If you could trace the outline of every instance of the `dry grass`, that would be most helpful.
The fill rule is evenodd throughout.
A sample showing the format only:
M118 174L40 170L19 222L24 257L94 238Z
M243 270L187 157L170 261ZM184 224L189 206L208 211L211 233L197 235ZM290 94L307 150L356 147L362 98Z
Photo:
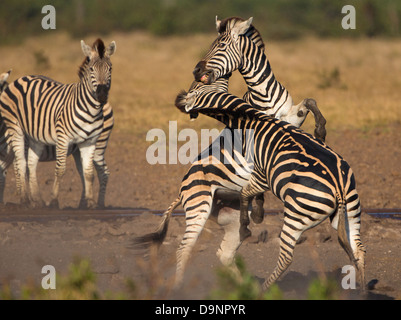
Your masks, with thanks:
M338 39L334 40L304 39L304 40L285 42L266 42L268 55L276 76L288 89L296 102L306 97L314 97L327 120L329 132L342 128L357 128L364 129L377 126L385 126L393 122L399 122L401 118L401 109L398 103L401 97L399 72L401 68L401 40L354 40ZM215 35L198 35L183 37L157 38L144 33L115 33L105 37L104 42L117 41L117 51L113 59L113 80L110 100L114 106L116 119L115 131L132 135L133 139L140 143L145 141L146 132L152 128L161 128L167 131L169 120L178 120L178 129L189 127L196 129L219 126L212 120L201 117L195 122L190 123L185 115L178 112L173 106L175 97L179 90L188 88L192 80L191 72L196 63L207 50ZM70 39L66 34L59 33L52 35L29 39L17 46L0 47L0 72L13 68L12 79L28 74L41 73L62 82L77 82L77 69L83 57L80 47L79 39ZM246 89L241 77L237 72L230 83L230 92L241 96ZM309 117L304 128L310 132L313 128L313 119ZM95 40L95 36L84 39L88 44Z

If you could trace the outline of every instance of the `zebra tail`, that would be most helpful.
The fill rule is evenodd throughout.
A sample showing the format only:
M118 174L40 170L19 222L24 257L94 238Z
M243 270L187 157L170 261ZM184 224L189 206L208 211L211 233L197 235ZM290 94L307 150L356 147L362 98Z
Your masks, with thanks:
M163 214L162 220L159 226L156 231L136 238L132 241L134 246L144 246L146 247L156 243L158 246L162 244L166 236L168 230L168 226L173 210L182 202L179 196L169 207Z
M348 227L347 226L347 218L346 203L344 199L340 196L339 195L337 196L338 200L338 225L337 229L338 233L338 239L340 244L344 249L352 261L353 262L357 261L356 260L353 253L348 236L347 228L348 229L350 228Z

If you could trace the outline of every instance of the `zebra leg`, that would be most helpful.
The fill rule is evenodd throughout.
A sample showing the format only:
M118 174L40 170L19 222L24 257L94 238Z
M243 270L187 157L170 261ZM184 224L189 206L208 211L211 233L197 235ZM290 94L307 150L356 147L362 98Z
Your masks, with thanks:
M68 149L68 138L63 136L58 136L57 140L56 151L56 161L55 178L51 194L50 207L55 208L59 208L58 196L59 194L59 186L63 176L64 176L66 168L66 164Z
M239 279L241 279L241 275L239 271L234 262L234 259L237 251L241 244L240 236L238 231L240 226L239 211L231 208L223 207L225 208L219 208L219 212L217 214L217 223L223 227L225 233L222 241L218 250L216 254L224 266L229 267L233 274Z
M5 185L6 179L7 169L13 161L14 159L14 153L7 146L7 150L4 150L4 153L2 153L2 159L0 159L0 203L4 203L4 195Z
M97 206L93 198L93 193L94 163L93 163L95 148L95 144L93 140L89 140L82 143L78 145L79 149L81 158L82 166L84 181L84 186L85 194L83 204L85 208L93 208Z
M44 148L44 144L29 139L28 158L28 178L30 190L30 194L31 206L36 207L43 207L44 203L40 195L39 186L37 180L36 169L37 171L37 164Z
M186 229L183 238L177 251L177 264L175 282L174 286L179 287L183 280L184 271L192 250L206 222L209 217L211 210L212 200L212 196L209 196L207 200L202 201L200 205L193 209L186 211Z
M251 217L254 223L259 224L262 222L263 222L264 216L264 207L263 209L264 201L264 193L260 193L255 196L255 201L256 205L257 206L253 207L252 206Z
M110 173L107 166L104 156L104 149L100 150L96 149L95 152L94 159L94 163L96 171L98 176L99 184L99 191L97 204L100 208L104 208L105 206L105 199L106 189Z
M247 237L251 236L251 232L248 228L250 221L248 213L248 208L250 200L255 196L266 191L263 187L256 183L252 175L251 178L247 185L242 188L240 195L240 227L239 231L240 235L240 240L242 241L246 239ZM258 196L260 202L260 195L259 197Z
M25 140L23 132L18 133L14 131L14 133L10 138L9 142L12 148L15 157L14 162L14 168L16 181L17 195L19 195L21 199L21 204L28 204L29 200L26 188L26 169L25 146Z
M321 222L322 221L315 221L313 225L306 223L299 219L293 219L298 213L291 211L291 205L287 205L287 202L285 202L284 213L284 218L283 227L280 234L280 248L278 260L277 264L272 274L267 278L263 284L263 290L267 290L281 275L290 265L293 259L293 254L294 248L298 240L304 231Z
M81 180L82 188L81 196L79 204L79 208L84 208L85 206L85 192L86 194L85 187L85 182L82 165L81 159L81 155L78 147L72 154L75 162L75 164Z
M366 290L365 275L365 257L366 249L362 243L360 235L361 219L361 209L358 195L354 189L351 193L347 195L347 199L345 215L345 221L348 241L349 241L352 251L352 253L348 252L345 250L357 270L361 288L363 291ZM339 224L339 214L341 214L338 210L331 223L334 229L338 230Z

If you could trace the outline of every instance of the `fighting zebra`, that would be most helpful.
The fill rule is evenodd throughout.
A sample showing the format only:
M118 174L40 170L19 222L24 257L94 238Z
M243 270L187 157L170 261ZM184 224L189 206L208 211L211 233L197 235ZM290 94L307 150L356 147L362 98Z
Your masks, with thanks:
M286 89L276 78L266 55L264 42L259 32L252 24L253 17L246 20L236 17L227 18L221 21L216 18L216 28L218 36L204 57L195 67L193 71L195 81L200 81L206 84L210 84L220 77L228 75L238 69L249 88L242 98L256 108L275 118L288 122L298 127L302 125L309 111L313 113L315 120L315 127L314 134L320 140L325 141L326 133L325 125L326 121L313 99L306 99L297 105L294 105L292 97ZM255 222L261 222L263 218L263 209L264 197L262 193L256 197ZM256 216L256 209L259 213Z
M303 104L304 100L299 105L294 105L292 97L286 89L275 77L268 59L265 52L265 46L262 38L259 32L252 24L253 19L252 17L247 20L237 17L226 18L221 21L216 17L216 29L219 35L214 41L202 60L198 62L193 71L195 81L199 81L207 84L211 84L219 78L228 75L237 70L241 73L247 85L248 89L243 98L246 102L269 115L281 120L286 121L298 127L302 125L298 115L299 109ZM314 101L310 100L306 106L308 110L313 113L315 120L315 129L314 134L316 138L325 141L326 133L325 125L326 121L319 109Z
M187 229L177 254L176 286L182 281L184 267L201 230L209 215L216 216L218 222L223 225L226 230L226 234L217 253L220 260L224 265L231 265L238 245L238 240L231 240L233 235L230 231L239 213L235 201L243 185L248 181L250 172L246 159L242 155L242 150L236 150L236 145L230 147L236 155L234 157L221 148L221 139L227 145L232 136L228 128L206 149L195 160L182 180L178 198L168 208L159 227L154 233L139 237L134 241L141 243L162 243L166 234L169 220L172 212L181 203L187 215ZM269 114L273 111L275 117L280 117L296 126L300 126L306 118L309 109L318 110L315 101L307 98L298 105L294 105L288 91L276 80L264 53L264 44L258 31L249 23L246 35L242 35L243 19L231 18L226 21L233 21L234 25L232 29L235 37L246 37L250 39L249 47L255 46L254 51L264 56L263 63L258 64L260 71L258 80L256 76L246 78L248 86L248 93L244 96L249 99L253 97L252 101L257 104L254 108L260 108ZM274 112L275 106L269 95L264 96L257 93L261 82L265 87L265 91L274 96L278 96L278 90L285 89L286 101L292 102L280 106L280 112ZM256 207L252 209L251 217L255 223L261 223L263 219L263 194L256 197ZM254 57L250 50L243 50L240 59L250 65L255 64ZM324 139L325 131L320 130L320 138ZM212 46L211 51L218 43L219 37ZM270 81L264 82L266 75L270 76ZM191 114L191 118L196 118L196 114ZM218 23L218 30L222 31L219 27L222 23ZM324 128L324 122L320 128ZM248 74L243 71L244 75Z
M177 265L175 281L175 286L179 286L182 282L185 268L193 248L207 220L212 216L225 230L225 234L217 253L222 265L233 267L235 273L235 267L232 263L241 241L239 237L239 204L235 198L239 198L239 193L250 177L251 171L248 160L242 155L242 145L233 142L232 136L237 134L227 127L218 138L207 148L198 155L182 180L177 199L172 203L164 214L161 223L155 232L138 237L133 240L135 244L148 245L153 243L162 244L166 236L170 219L173 211L181 203L186 213L186 230L177 252ZM257 199L256 207L252 209L251 216L256 223L262 222L263 216L263 201ZM222 78L207 87L212 88L216 91L226 92L228 87L228 81ZM304 105L300 110L305 115L307 110ZM180 102L181 97L178 95L176 104ZM195 118L198 113L191 113Z
M176 106L183 111L193 113L203 113L220 121L234 130L239 130L245 159L253 159L252 171L248 180L242 187L240 195L240 228L235 231L240 234L238 245L249 233L247 227L249 223L248 208L249 199L268 190L284 203L284 221L280 236L280 252L276 267L271 275L265 280L263 286L265 290L279 278L292 262L295 245L303 232L319 224L329 217L333 228L337 230L339 241L358 271L361 288L365 288L364 266L365 250L360 238L361 208L354 175L350 166L343 158L324 143L290 124L270 117L254 108L241 99L227 92L227 79L220 78L216 83L221 83L221 88L194 82L188 94L182 93L177 97ZM248 139L250 130L253 139Z
M26 164L28 162L29 176L30 198L32 204L42 205L36 175L37 161L56 160L55 180L53 186L50 205L54 207L58 207L59 184L65 172L67 154L73 153L74 158L84 186L81 198L80 206L94 207L96 203L93 199L93 166L97 169L100 185L98 204L104 207L104 198L109 172L104 158L104 154L114 121L111 105L107 102L108 94L111 84L111 71L112 67L110 57L115 52L116 46L114 41L106 48L102 40L98 38L91 47L81 41L81 45L85 58L79 69L79 83L63 84L43 76L25 76L12 82L0 97L0 113L6 128L6 138L14 157L14 164L17 186L17 191L21 196L21 203L27 203L29 199L25 186ZM26 150L28 144L27 161L25 156Z

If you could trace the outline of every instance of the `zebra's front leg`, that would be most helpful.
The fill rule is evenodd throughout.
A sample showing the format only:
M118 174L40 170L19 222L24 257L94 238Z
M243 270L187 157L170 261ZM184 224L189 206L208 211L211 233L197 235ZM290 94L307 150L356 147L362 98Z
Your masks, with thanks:
M78 145L80 153L81 160L83 173L84 183L84 188L85 194L83 204L83 208L96 208L96 202L94 201L93 192L94 168L94 164L93 162L95 150L95 142L93 139L84 142Z
M56 148L56 163L55 178L51 195L51 198L49 206L53 208L59 208L59 203L58 199L59 191L59 186L63 176L64 176L66 168L66 163L68 151L68 141L67 137L61 136L63 137L58 137Z
M94 156L94 163L96 171L98 176L99 184L99 191L97 204L100 208L104 208L105 204L105 199L106 189L110 173L106 163L104 155L106 149L102 148L96 148Z
M241 275L234 261L235 256L241 244L240 236L238 231L240 226L239 217L239 212L238 210L226 207L217 209L220 211L217 214L217 223L223 227L225 233L222 241L218 250L216 254L220 260L222 264L230 269L233 274L237 279L241 280Z
M31 206L35 208L42 207L44 206L44 202L41 197L37 180L36 169L37 171L37 164L44 148L44 144L29 139L28 158L28 176L30 191L30 198Z
M81 155L78 147L72 154L75 162L75 164L81 180L82 190L79 204L79 208L84 208L85 206L85 196L86 192L85 187L85 181L84 176L81 159Z

